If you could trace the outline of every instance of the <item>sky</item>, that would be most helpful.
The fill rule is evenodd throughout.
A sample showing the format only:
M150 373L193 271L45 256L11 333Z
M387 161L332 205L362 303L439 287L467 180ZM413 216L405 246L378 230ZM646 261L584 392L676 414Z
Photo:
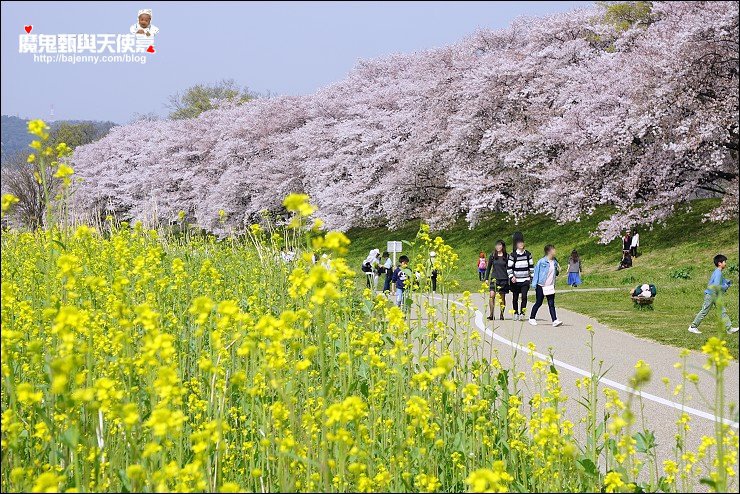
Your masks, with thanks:
M591 6L593 2L562 1L544 2L145 2L1 2L1 114L50 119L52 105L55 119L107 120L125 124L137 115L152 113L165 116L168 97L195 84L229 79L260 93L296 95L309 94L321 87L343 78L359 60L444 46L455 42L481 28L495 29L505 27L519 16L539 16ZM146 63L130 62L90 63L42 62L29 53L19 53L19 36L29 24L33 34L125 34L136 21L138 9L152 8L152 24L161 30L156 36L155 53L146 55Z

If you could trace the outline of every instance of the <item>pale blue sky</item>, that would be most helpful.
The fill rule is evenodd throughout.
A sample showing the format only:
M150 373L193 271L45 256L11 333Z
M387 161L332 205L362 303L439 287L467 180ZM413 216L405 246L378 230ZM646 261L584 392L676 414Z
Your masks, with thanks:
M167 114L164 105L169 95L197 83L230 78L259 92L269 91L274 94L306 94L343 77L359 60L401 52L411 52L450 44L481 28L501 28L520 15L542 15L588 6L594 2L561 1L549 2L149 2L35 2L2 2L2 114L47 118L53 103L57 119L90 119L128 122L135 113ZM146 64L131 63L79 64L34 62L32 55L18 53L18 35L31 23L35 34L86 33L127 33L140 8L153 8L152 23L161 29L156 39L157 53L149 56Z

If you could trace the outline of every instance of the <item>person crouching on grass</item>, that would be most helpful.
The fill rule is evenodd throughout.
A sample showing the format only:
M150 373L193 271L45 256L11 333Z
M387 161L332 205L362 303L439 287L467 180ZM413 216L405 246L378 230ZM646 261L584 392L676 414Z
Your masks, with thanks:
M536 289L536 300L529 317L529 323L534 326L537 326L536 315L546 297L553 327L557 327L563 324L557 317L555 307L555 281L556 277L559 273L559 266L557 260L554 258L556 251L555 247L551 244L547 244L544 249L545 256L539 260L535 266L534 273L531 284Z
M408 256L402 255L399 259L399 267L397 267L393 275L392 280L396 286L396 302L398 307L402 308L405 296L405 291L411 286L413 273L408 267L409 261L410 263Z
M700 334L702 333L698 328L710 310L715 304L720 294L724 294L732 283L729 280L723 277L722 272L726 267L727 261L727 257L721 254L714 256L713 262L716 267L709 280L708 285L704 292L704 301L700 310L689 327L688 331L695 334ZM721 312L721 318L729 335L738 331L738 327L732 327L731 319L727 313L725 306L723 304Z

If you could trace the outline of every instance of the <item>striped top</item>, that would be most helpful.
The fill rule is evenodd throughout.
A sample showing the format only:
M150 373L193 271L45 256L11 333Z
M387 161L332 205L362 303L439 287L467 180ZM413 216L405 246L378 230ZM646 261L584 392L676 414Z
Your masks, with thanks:
M518 282L529 281L533 277L534 265L531 253L525 249L523 252L515 251L510 254L507 265L507 273L510 278L514 277Z

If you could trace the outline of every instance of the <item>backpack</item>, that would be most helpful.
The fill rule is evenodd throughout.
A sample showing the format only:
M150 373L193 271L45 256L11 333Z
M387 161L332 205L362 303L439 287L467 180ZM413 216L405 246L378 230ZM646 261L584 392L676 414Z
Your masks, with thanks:
M372 268L370 264L368 263L363 263L361 269L363 272L367 273L372 271Z

